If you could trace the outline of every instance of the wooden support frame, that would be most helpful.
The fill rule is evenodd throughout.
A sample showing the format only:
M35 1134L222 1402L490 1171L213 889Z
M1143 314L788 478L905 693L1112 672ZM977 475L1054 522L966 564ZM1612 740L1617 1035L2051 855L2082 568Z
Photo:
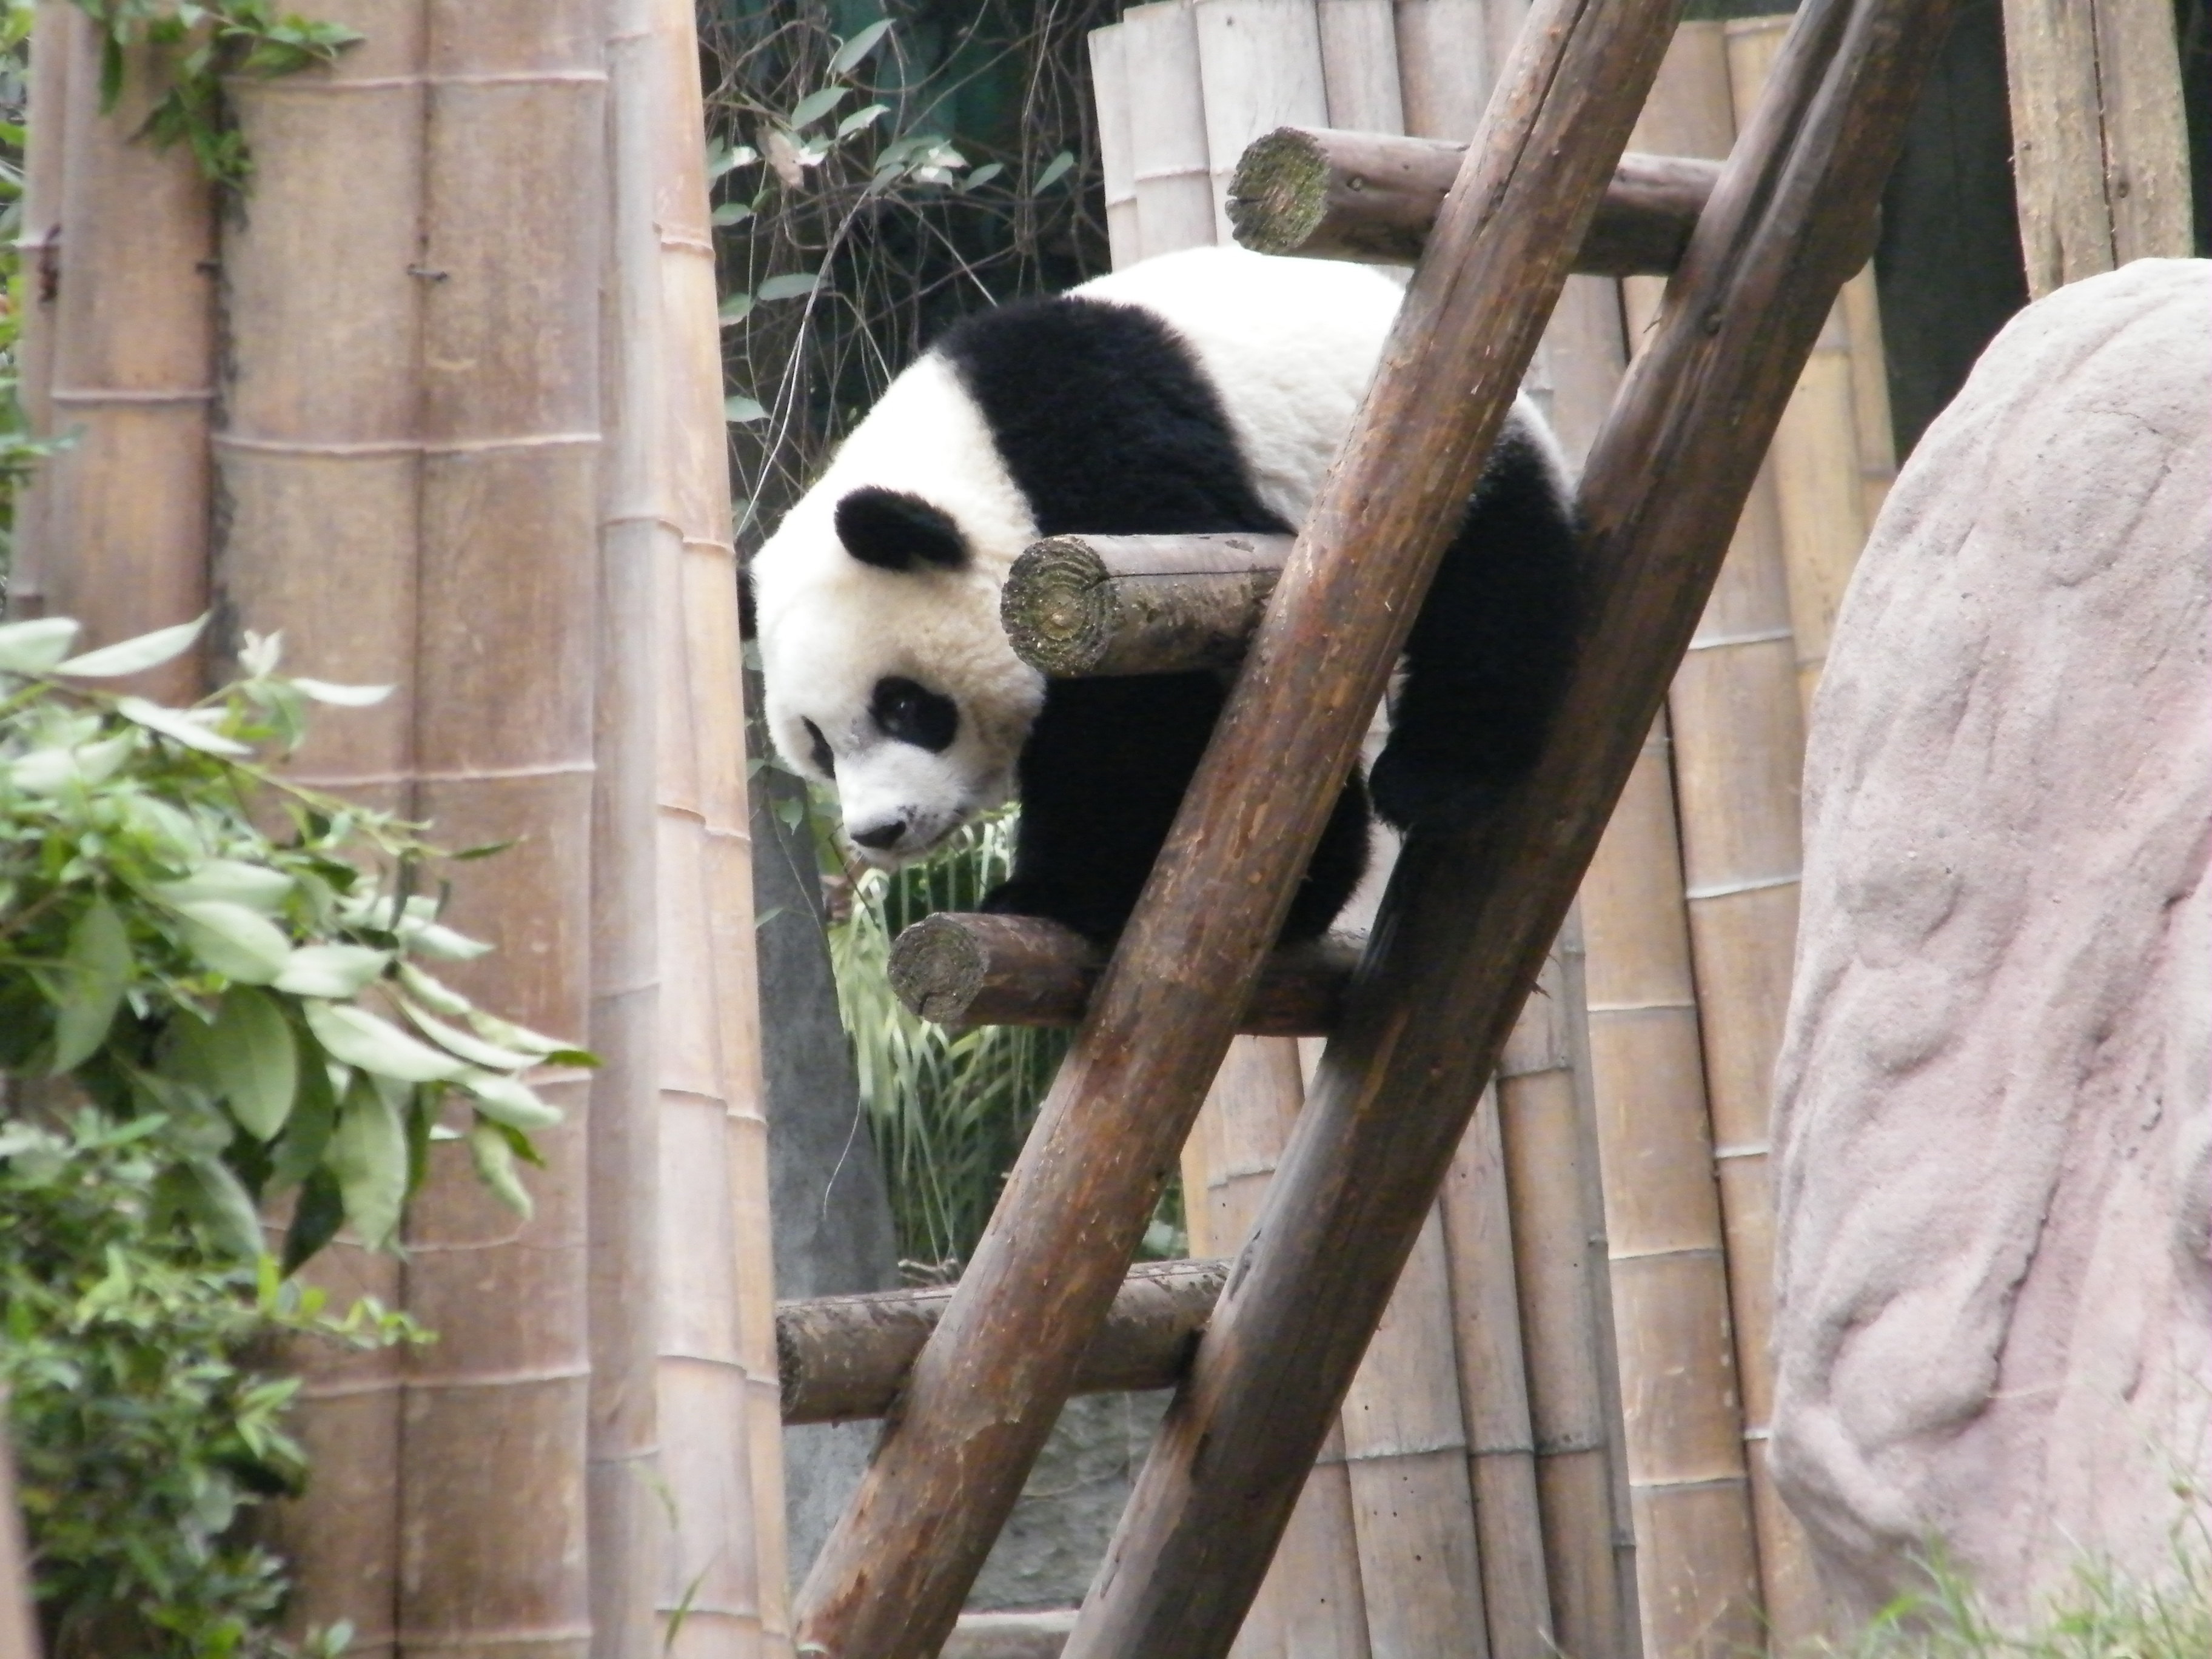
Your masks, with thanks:
M893 989L908 1008L923 1018L948 1026L999 1025L1072 1026L1079 1024L1107 962L1092 944L1057 924L1033 917L940 912L905 930L894 943L887 971ZM1277 951L1269 957L1238 1026L1242 1033L1279 1036L1320 1036L1334 1029L1358 960L1358 947L1346 939L1327 939Z
M1054 537L1031 544L1012 565L1001 592L1001 622L1018 656L1052 678L1075 678L1150 674L1232 665L1241 659L1293 544L1289 536L1212 534L1180 536Z
M1567 905L1694 628L1759 454L1842 282L1864 258L1879 187L1895 156L1923 71L1949 21L1949 0L1814 0L1799 15L1766 97L1735 150L1667 300L1657 337L1631 374L1588 464L1582 495L1592 557L1592 605L1580 664L1539 770L1490 823L1459 842L1417 840L1407 849L1347 1012L1268 1196L1255 1244L1221 1305L1143 1475L1066 1652L1067 1659L1168 1659L1224 1653L1263 1570L1304 1460L1317 1445L1453 1152L1520 994ZM1407 1021L1416 1006L1464 1010L1459 1020Z
M823 1297L778 1304L775 1326L784 1423L790 1425L883 1417L894 1409L915 1359L953 1297L950 1286ZM1228 1261L1177 1261L1141 1263L1133 1267L1115 1295L1107 1319L1083 1358L1070 1393L1081 1394L1169 1388L1181 1381L1232 1265Z
M1398 264L1416 264L1468 148L1464 143L1388 134L1285 127L1247 148L1229 185L1228 216L1239 244L1261 252ZM1623 155L1571 269L1577 274L1610 276L1669 273L1675 268L1720 170L1716 162L1632 152Z
M1363 415L1299 543L1146 891L965 1277L915 1367L904 1415L891 1425L801 1594L796 1636L844 1659L932 1654L941 1643L1066 1393L1231 1036L1330 805L1326 791L1271 788L1277 779L1337 776L1348 768L1449 531L1480 470L1662 57L1675 17L1668 0L1632 0L1601 8L1549 0L1534 11L1435 231ZM1542 941L1475 1010L1498 1004L1487 1065L1565 907L1562 899ZM1262 1519L1264 1562L1290 1505ZM1233 1592L1240 1616L1258 1576Z

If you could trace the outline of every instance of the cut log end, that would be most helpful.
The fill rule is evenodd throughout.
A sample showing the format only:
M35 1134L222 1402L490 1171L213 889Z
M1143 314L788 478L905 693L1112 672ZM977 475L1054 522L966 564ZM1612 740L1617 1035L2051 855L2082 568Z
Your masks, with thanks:
M1074 678L1093 672L1110 643L1114 611L1105 562L1084 541L1072 538L1050 538L1031 544L1012 566L1001 594L1001 623L1018 657L1050 676Z
M1299 252L1312 240L1328 211L1332 171L1328 157L1310 134L1286 127L1265 135L1245 149L1234 174L1227 198L1227 213L1238 243L1256 252L1281 255Z

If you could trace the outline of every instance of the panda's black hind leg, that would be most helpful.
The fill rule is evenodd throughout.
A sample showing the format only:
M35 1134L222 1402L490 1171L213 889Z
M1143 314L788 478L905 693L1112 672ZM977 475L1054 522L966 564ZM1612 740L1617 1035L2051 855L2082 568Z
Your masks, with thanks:
M1516 417L1497 446L1408 639L1403 687L1393 705L1390 740L1371 771L1368 784L1378 815L1402 831L1451 830L1490 813L1534 765L1571 665L1577 609L1577 539L1571 498L1540 438Z

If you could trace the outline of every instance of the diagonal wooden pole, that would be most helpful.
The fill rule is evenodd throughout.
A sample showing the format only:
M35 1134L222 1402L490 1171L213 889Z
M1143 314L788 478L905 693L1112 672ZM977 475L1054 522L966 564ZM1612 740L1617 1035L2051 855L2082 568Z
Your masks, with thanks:
M801 1592L799 1650L848 1659L935 1654L1067 1392L1082 1349L1102 1320L1245 1002L1448 536L1475 481L1643 101L1675 21L1674 0L1548 0L1537 9L1435 230L1361 418L1286 571L1150 884L955 1298L915 1367L907 1400Z
M1462 837L1415 838L1403 854L1347 1010L1241 1261L1127 1510L1065 1659L1212 1659L1229 1650L1296 1492L1389 1293L1529 982L1562 920L1699 616L1762 452L1841 283L1867 257L1876 199L1950 11L1945 0L1812 0L1801 12L1765 100L1739 143L1667 296L1657 338L1631 374L1588 461L1582 495L1592 566L1590 610L1573 685L1537 772L1492 822Z

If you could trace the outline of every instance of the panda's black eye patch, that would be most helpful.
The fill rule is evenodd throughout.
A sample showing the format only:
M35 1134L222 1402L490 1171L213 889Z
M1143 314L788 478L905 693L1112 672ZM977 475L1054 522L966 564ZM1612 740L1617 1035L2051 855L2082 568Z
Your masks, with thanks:
M872 699L870 714L883 733L892 739L912 744L931 752L941 752L952 744L958 726L958 706L951 699L902 678L889 677L877 682Z
M810 720L803 720L802 723L811 741L811 758L818 769L826 776L835 777L835 757L821 730Z
M951 516L916 495L872 486L854 490L840 499L833 517L837 535L849 554L857 560L888 571L904 572L926 568L957 570L968 562L968 544Z

